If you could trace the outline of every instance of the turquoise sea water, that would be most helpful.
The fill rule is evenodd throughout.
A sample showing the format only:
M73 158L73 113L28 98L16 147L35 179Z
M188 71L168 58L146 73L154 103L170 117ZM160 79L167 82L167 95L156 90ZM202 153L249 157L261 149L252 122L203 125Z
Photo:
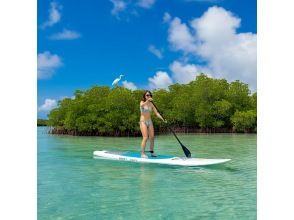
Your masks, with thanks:
M84 137L60 136L48 135L45 127L38 127L38 219L53 219L57 220L66 219L164 219L222 219L226 220L235 219L251 220L256 218L256 134L198 134L178 135L180 139L191 152L193 157L212 158L232 158L230 162L220 165L201 168L195 168L150 164L145 164L97 159L93 159L92 151L105 149L117 151L130 150L134 151L139 150L141 138ZM161 154L184 156L180 146L172 135L161 135L156 137L156 153Z

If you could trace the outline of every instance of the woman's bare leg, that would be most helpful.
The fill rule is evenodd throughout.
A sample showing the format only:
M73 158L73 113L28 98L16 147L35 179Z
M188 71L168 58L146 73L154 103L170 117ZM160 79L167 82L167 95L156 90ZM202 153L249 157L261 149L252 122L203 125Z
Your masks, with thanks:
M147 143L148 137L148 129L145 123L144 122L140 122L140 128L142 135L141 150L141 154L145 155L146 141Z
M154 151L154 128L152 124L148 127L148 133L150 141L150 151Z

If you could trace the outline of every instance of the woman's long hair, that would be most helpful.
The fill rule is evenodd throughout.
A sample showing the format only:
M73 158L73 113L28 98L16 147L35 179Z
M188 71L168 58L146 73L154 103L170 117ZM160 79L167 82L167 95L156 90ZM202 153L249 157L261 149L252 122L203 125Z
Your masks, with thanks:
M146 91L144 92L142 101L144 101L145 103L146 99L146 94L149 93L150 95L150 97L152 97L152 93L148 90L144 90Z

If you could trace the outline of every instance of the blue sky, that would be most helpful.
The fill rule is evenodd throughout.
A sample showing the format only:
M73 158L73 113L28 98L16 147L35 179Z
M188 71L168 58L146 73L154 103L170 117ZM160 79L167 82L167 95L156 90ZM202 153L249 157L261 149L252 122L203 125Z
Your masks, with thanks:
M94 85L104 85L111 86L112 81L120 75L125 74L119 85L132 89L149 89L164 88L173 83L187 83L193 79L202 71L216 78L225 78L230 81L238 79L247 83L252 90L256 90L256 0L172 0L168 1L158 0L105 0L97 1L93 0L73 1L66 0L50 1L44 0L38 2L38 118L45 118L49 110L56 106L57 101L65 97L72 97L76 89L88 89Z

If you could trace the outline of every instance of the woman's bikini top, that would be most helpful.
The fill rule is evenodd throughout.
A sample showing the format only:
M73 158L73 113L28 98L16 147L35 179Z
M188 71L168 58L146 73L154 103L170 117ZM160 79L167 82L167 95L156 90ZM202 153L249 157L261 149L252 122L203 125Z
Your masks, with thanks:
M140 106L140 110L141 114L143 111L144 113L149 112L149 114L152 110L152 108L147 107L149 106L143 105L145 106Z

